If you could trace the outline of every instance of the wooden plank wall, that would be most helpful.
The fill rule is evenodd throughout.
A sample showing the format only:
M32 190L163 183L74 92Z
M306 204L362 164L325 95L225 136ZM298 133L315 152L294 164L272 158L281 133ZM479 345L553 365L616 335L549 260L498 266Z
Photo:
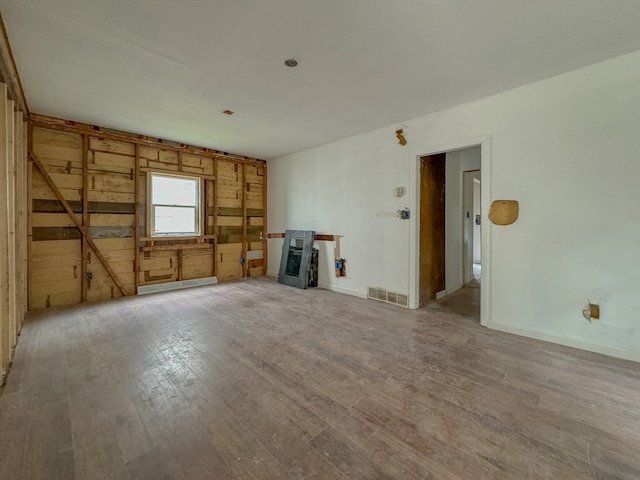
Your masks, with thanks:
M266 162L243 158L123 133L116 135L97 127L75 127L73 122L63 121L50 123L36 120L30 121L30 142L32 155L44 166L45 174L34 165L29 189L30 205L29 309L33 310L105 300L123 295L118 282L126 295L135 295L139 286L216 276L221 281L264 275L266 270L264 219L266 199ZM179 174L200 177L202 186L201 233L198 237L168 239L151 236L147 199L148 177L151 172ZM48 174L75 214L86 235L76 226L46 179ZM118 281L114 279L91 245L92 240Z
M14 101L8 98L6 85L0 82L0 303L0 385L3 384L14 353L18 335L27 309L27 153L26 138L27 126L21 111L17 111Z

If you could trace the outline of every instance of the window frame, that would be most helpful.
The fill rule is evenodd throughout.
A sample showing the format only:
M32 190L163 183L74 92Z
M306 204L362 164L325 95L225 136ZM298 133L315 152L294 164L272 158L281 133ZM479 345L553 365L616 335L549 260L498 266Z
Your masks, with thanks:
M196 238L202 236L202 210L203 196L202 187L202 179L196 175L167 173L163 171L147 171L148 185L148 192L147 199L148 207L147 211L149 220L147 223L149 227L148 234L150 237L158 239L181 239ZM174 205L158 203L153 203L153 181L154 177L160 177L194 181L196 186L196 205ZM195 232L155 232L156 211L156 207L185 208L194 209L195 225Z

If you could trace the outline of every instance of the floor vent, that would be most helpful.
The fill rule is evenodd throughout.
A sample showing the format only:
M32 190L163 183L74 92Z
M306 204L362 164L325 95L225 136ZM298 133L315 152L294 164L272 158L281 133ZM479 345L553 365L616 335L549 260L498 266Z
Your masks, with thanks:
M405 307L408 307L408 295L401 294L397 292L389 291L383 288L377 287L368 287L368 293L367 297L371 299Z

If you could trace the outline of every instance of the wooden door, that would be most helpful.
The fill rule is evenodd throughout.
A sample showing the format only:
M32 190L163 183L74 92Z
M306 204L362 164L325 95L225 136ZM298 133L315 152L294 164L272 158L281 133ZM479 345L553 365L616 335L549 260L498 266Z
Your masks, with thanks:
M420 180L420 258L419 301L421 305L435 298L436 293L445 289L445 165L446 153L421 157Z

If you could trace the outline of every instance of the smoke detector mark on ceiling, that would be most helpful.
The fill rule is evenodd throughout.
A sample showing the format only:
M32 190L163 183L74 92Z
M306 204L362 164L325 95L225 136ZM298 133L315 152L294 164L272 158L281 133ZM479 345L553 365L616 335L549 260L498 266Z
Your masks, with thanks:
M292 68L297 66L298 64L297 60L296 60L292 58L284 61L284 63L287 67L291 67Z
M230 110L226 109L227 110L223 110L222 113L230 116L234 114L234 112Z

